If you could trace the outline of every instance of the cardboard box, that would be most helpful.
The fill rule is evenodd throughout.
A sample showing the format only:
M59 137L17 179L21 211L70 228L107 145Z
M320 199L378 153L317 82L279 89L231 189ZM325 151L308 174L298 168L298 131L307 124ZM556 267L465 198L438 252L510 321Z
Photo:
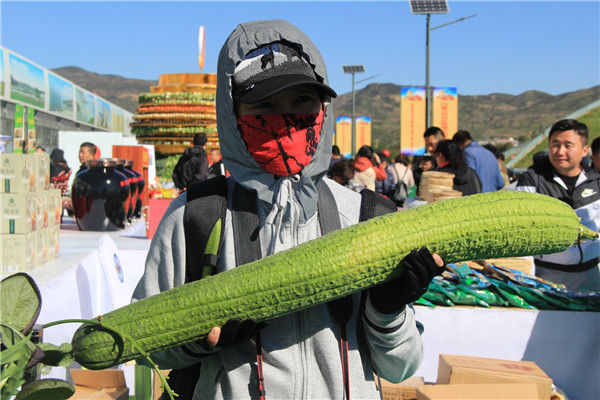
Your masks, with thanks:
M70 400L129 400L129 390L126 385L125 378L123 370L114 369L100 370L92 370L70 369L76 391Z
M26 193L36 191L38 186L37 176L39 164L38 162L39 158L32 154L1 153L0 156L0 193Z
M4 193L0 195L2 207L2 225L0 233L5 234L23 234L31 232L37 229L42 226L42 221L37 219L40 215L41 206L38 193Z
M50 187L50 163L49 154L45 153L34 153L35 165L34 164L36 179L36 191L47 191Z
M35 241L35 256L34 267L38 267L50 261L48 257L48 236L49 232L47 227L34 231Z
M37 229L48 228L50 221L49 212L50 214L49 205L50 197L48 191L41 192L37 192L36 196L38 204L38 212Z
M53 225L48 228L47 240L48 262L58 258L60 253L59 254L60 246L60 225Z
M537 385L540 399L546 400L550 398L551 390L553 381L539 368L535 362L523 361L516 361L477 357L441 354L439 359L437 384L474 384L503 383L534 383Z
M45 193L48 198L48 226L59 225L61 224L61 218L63 213L62 204L62 197L60 189L50 189Z
M375 377L376 382L381 382L381 391L384 400L413 400L417 399L417 388L422 388L424 385L424 379L421 377L411 377L400 383L392 383L382 378Z
M417 399L420 400L535 400L539 399L538 388L536 384L532 383L520 383L502 384L498 383L496 384L461 384L439 385L426 385L422 388L417 389Z
M4 234L0 235L1 244L0 249L0 258L2 265L1 275L4 277L19 272L28 272L35 268L36 256L36 232L31 232L24 234Z

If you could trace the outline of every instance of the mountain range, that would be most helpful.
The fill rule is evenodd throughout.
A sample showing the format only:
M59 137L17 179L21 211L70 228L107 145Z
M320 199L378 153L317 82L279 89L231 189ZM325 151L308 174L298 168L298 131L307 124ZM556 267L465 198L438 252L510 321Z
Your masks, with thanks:
M477 139L507 138L512 137L521 141L526 140L542 132L553 123L590 104L600 98L600 84L591 88L555 95L533 90L517 95L494 93L486 95L461 95L459 89L458 99L459 129L467 130ZM389 83L373 83L355 92L355 104L356 116L370 116L372 123L372 140L374 149L399 148L400 114L400 94L401 86ZM129 111L135 113L138 103L138 94L149 92L151 86L157 85L159 81L130 79L111 74L105 75L95 73L76 67L70 66L53 69L55 73ZM345 93L332 101L335 116L350 116L352 107L352 93Z

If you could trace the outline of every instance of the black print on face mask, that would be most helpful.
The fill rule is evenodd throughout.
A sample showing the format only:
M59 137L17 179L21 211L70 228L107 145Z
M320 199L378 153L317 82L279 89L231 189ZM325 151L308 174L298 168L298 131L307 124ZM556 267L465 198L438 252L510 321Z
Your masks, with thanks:
M321 121L316 121L320 114L283 114L279 115L240 116L239 126L248 150L252 156L263 169L278 176L287 176L295 174L302 170L310 162L316 151L320 136Z

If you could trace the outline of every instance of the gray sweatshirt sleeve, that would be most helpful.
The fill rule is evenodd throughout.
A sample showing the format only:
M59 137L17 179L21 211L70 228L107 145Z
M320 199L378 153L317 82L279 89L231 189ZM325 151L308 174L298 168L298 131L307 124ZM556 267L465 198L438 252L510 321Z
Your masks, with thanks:
M187 197L184 193L171 202L159 224L150 245L145 264L145 270L132 295L132 300L136 301L148 297L184 284L185 280L185 241L183 225L183 214Z
M132 301L137 301L160 293L181 285L185 284L185 241L183 223L183 215L187 198L185 192L171 202L159 224L151 243L145 263L145 271L133 293ZM199 357L208 354L200 345L194 343L152 354L151 359L163 369L180 368L195 364L199 361ZM145 360L137 360L142 364L147 365Z
M383 314L376 311L368 300L365 307L364 320L365 333L370 351L374 368L380 377L394 383L401 382L414 374L422 362L423 356L423 346L415 318L415 312L412 306L406 306L402 311L392 314Z

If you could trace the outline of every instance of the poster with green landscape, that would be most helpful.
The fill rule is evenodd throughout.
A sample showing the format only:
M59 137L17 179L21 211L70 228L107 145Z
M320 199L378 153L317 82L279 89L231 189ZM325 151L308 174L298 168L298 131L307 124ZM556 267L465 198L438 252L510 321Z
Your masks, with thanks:
M50 111L56 112L70 118L73 118L73 84L70 83L50 73L48 74L50 94L49 95L49 107Z
M98 114L96 124L98 127L102 127L107 129L111 129L111 109L109 103L100 99L101 98L96 98L97 102L97 110Z
M95 126L95 100L93 95L79 88L76 88L76 119L81 122L87 123Z
M44 70L12 54L9 54L9 59L11 86L10 98L18 102L24 103L43 108L45 104Z

